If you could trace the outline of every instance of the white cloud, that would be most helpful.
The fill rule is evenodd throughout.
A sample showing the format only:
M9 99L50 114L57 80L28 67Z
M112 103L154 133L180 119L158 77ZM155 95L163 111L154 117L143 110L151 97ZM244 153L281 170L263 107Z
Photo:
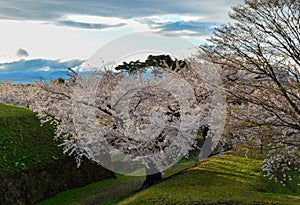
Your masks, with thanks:
M0 72L2 70L6 70L6 66L4 65L0 65Z
M200 21L206 18L202 16L192 16L182 15L184 16L180 16L180 19L183 21Z
M174 22L183 21L199 21L205 19L205 17L201 16L191 15L187 15L171 14L168 14L164 15L158 15L141 18L145 21L145 20L149 22L149 21L153 21L151 22L159 24L162 23Z
M20 48L20 49L17 50L16 55L19 57L28 57L29 55L28 51L25 50Z
M45 67L43 67L36 70L40 71L50 71L52 69L48 66L47 66Z
M3 71L10 71L17 72L21 71L25 72L30 71L28 72L37 71L66 71L68 67L72 67L71 68L80 66L83 62L84 61L74 60L65 61L59 60L51 60L41 59L27 60L21 59L21 60L0 64L0 70Z
M0 62L10 62L18 59L15 52L20 48L26 48L30 53L29 59L43 58L54 59L87 59L99 48L112 40L127 34L144 31L161 32L165 32L192 37L198 35L207 35L210 30L205 30L205 25L196 24L195 22L224 22L228 21L227 14L231 6L244 2L241 0L217 0L211 1L201 0L179 1L167 0L163 1L155 0L146 0L142 1L138 0L124 1L119 0L113 1L76 0L72 1L50 0L39 1L33 0L13 0L9 1L0 1L0 26L1 30L0 41ZM179 25L175 24L177 22L183 22Z
M177 1L171 0L166 0L162 1L158 0L135 0L125 1L121 0L107 1L102 1L88 0L84 1L80 0L65 1L57 0L45 0L41 1L31 0L11 0L9 1L0 1L0 18L5 19L33 20L54 21L66 15L66 14L95 16L114 17L124 19L138 18L148 16L167 14L174 14L192 16L198 15L205 16L210 21L220 19L216 21L222 21L227 18L227 13L230 9L231 6L243 3L243 0L216 0L212 1L202 0Z
M97 29L95 30L111 29L117 27L125 26L126 24L126 20L123 20L119 18L113 17L102 17L98 16L82 15L66 15L57 20L55 24L57 25L85 29Z
M28 21L4 20L0 20L1 35L0 36L0 53L2 54L0 57L0 62L10 62L18 59L15 52L20 48L25 48L30 51L30 55L28 59L44 58L53 59L86 59L100 47L109 41L132 31L127 28L119 28L102 31L98 30L91 30L79 29L68 27L63 27L54 25L39 21Z
M101 16L83 15L66 15L62 17L58 20L67 21L65 20L70 21L86 23L94 23L110 25L114 25L122 23L126 23L126 21L127 20L116 17L105 17Z

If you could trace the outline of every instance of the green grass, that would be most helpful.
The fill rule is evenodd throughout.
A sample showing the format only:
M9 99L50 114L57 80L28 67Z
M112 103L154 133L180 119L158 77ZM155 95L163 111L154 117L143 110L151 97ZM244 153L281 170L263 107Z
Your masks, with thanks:
M116 174L116 178L108 179L88 185L84 187L66 191L59 194L52 198L47 199L36 204L39 205L74 205L91 204L95 204L99 203L104 204L114 204L122 199L131 195L135 191L139 189L142 185L146 177L135 177L127 176Z
M55 197L47 199L36 204L39 205L71 205L94 204L105 204L109 205L112 204L116 204L120 201L138 191L142 187L145 177L126 176L124 175L116 174L116 178L112 179L108 179L88 185L84 187L66 191L55 196ZM182 159L181 161L172 167L164 171L164 175L163 178L166 178L174 174L179 172L184 169L189 167L194 164L194 160Z
M144 177L134 177L119 175L114 179L110 179L94 183L90 185L77 189L69 190L54 197L38 203L38 205L50 205L54 204L61 205L102 204L117 204L121 205L128 204L286 204L290 205L295 204L300 204L300 199L299 195L300 191L298 186L298 193L293 193L279 184L269 180L263 177L260 168L262 164L262 160L239 157L231 154L226 154L222 156L216 156L206 160L197 166L191 167L194 162L193 160L183 159L177 164L166 171L164 176L165 180L160 183L142 191L137 192L143 183Z
M118 204L122 205L129 204L214 204L296 204L300 204L300 197L296 193L292 193L288 190L279 184L269 180L263 177L260 168L262 161L253 159L240 157L227 154L223 156L216 156L209 159L197 166L188 169L178 174L171 177L163 182L140 192L124 200Z
M0 173L2 173L11 170L32 166L40 163L58 160L59 158L63 156L62 152L62 148L58 147L56 143L53 141L54 131L54 127L48 123L43 126L41 126L40 122L35 113L28 109L0 103Z

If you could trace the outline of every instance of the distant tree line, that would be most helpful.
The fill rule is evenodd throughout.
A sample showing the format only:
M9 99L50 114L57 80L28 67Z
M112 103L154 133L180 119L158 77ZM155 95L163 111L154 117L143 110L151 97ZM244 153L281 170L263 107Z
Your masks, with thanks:
M122 71L130 73L134 73L138 71L145 70L155 67L166 68L170 69L174 71L178 71L180 68L184 68L187 64L186 61L182 60L176 60L178 59L173 60L169 55L149 55L146 60L142 63L140 60L132 61L128 62L130 63L124 62L120 65L118 65L115 69L118 71Z

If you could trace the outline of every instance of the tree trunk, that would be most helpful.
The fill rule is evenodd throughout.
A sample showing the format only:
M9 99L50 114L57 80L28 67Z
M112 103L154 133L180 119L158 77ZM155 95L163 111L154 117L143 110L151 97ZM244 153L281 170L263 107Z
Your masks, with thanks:
M158 173L146 175L146 180L144 181L143 188L145 188L153 185L161 181L162 180L162 176L161 172L158 172Z
M157 183L161 181L162 179L162 175L160 171L156 168L155 169L155 165L151 162L149 164L149 168L146 167L146 180L145 180L141 189L144 189Z

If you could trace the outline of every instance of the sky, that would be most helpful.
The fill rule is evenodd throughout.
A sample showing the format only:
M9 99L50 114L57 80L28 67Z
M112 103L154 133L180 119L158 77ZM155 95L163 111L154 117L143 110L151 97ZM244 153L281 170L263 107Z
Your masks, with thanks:
M49 70L51 63L66 62L70 64L83 61L91 57L97 50L113 40L132 33L141 32L153 32L163 35L176 36L183 38L196 45L203 43L207 37L211 35L214 27L230 21L228 13L232 7L244 2L241 0L187 0L183 1L179 0L129 0L125 1L119 0L45 0L41 1L31 0L0 0L0 71L5 71L23 69L33 69L28 67L29 65L41 63L46 61L38 61L38 59L46 59L50 61L45 64L48 66L36 66L36 70ZM17 66L14 65L18 62Z

